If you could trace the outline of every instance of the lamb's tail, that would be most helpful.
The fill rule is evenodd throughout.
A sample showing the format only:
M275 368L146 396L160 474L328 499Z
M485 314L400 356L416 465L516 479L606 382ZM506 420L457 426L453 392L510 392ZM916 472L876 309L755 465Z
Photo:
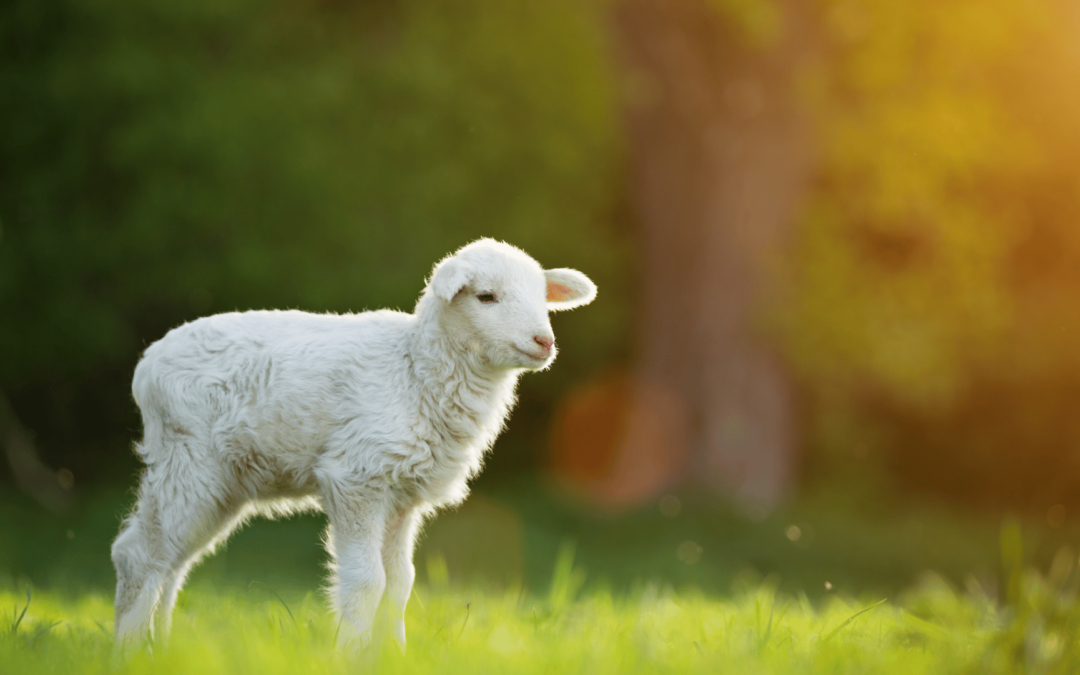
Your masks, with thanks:
M143 440L134 444L134 451L146 462L151 462L156 454L155 449L163 447L166 414L159 385L154 375L154 363L152 358L148 358L144 355L136 367L132 383L132 395L141 413L144 431Z

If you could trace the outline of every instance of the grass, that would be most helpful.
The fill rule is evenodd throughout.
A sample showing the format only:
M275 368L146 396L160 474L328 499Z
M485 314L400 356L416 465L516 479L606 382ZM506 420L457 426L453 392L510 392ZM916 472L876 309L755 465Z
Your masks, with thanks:
M317 517L253 525L196 572L178 602L172 639L114 669L112 662L111 572L106 551L124 501L106 493L86 498L79 512L60 519L7 494L0 504L0 673L278 673L314 672L625 673L1080 673L1080 581L1075 553L1065 543L1078 535L1076 522L1060 528L962 514L927 506L859 508L811 498L758 522L691 495L682 495L677 518L649 507L616 517L587 512L540 490L518 490L478 496L463 509L435 520L418 554L421 580L407 611L408 653L385 641L362 655L339 653L334 647L336 626L317 590L321 573Z
M308 594L289 605L264 589L222 594L203 586L183 594L170 644L139 654L114 672L139 673L264 673L333 672L454 673L949 673L1076 672L1080 656L1074 632L1080 612L1071 606L1066 623L1058 624L1053 614L1029 613L1022 621L1012 608L998 608L978 594L959 594L941 579L931 579L899 601L832 597L820 603L779 593L772 581L745 587L724 600L650 584L619 594L599 589L579 593L583 577L565 555L557 567L548 593L538 596L513 587L497 592L458 588L439 582L418 587L407 613L410 645L405 655L391 642L366 654L341 654L334 649L335 625L317 594ZM111 602L102 592L69 596L56 592L34 591L28 606L26 597L12 589L0 592L0 606L13 608L11 623L0 639L0 671L14 673L114 673L111 663ZM1032 594L1047 592L1046 583L1033 577L1026 580Z

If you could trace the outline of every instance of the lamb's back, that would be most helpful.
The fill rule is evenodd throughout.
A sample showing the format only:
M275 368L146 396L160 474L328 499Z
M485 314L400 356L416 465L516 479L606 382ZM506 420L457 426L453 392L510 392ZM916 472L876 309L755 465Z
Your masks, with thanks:
M193 416L210 420L243 415L258 422L288 413L292 418L309 414L325 417L336 414L335 403L345 397L363 395L365 388L376 390L390 386L402 367L403 342L414 320L411 315L383 310L352 315L313 314L297 311L253 311L213 315L179 326L149 347L136 368L132 392L145 417L157 409L167 415Z

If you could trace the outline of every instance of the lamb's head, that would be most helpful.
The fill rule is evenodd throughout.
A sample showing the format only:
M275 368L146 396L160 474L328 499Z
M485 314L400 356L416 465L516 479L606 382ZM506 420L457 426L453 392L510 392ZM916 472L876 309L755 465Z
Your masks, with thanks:
M572 308L592 302L596 294L596 286L582 273L569 269L544 270L538 262L516 247L489 239L481 239L465 246L436 265L418 308L419 312L438 312L439 326L456 346L471 353L483 363L494 368L522 368L538 370L548 367L557 355L548 313Z

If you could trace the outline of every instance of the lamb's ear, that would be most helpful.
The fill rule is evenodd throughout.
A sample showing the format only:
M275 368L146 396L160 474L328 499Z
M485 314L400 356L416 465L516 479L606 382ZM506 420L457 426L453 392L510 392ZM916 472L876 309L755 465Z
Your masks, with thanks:
M432 291L437 296L449 302L471 281L471 270L467 263L456 257L448 257L439 263L434 270L429 284Z
M547 281L547 306L549 310L558 311L570 309L590 303L596 296L597 289L594 283L582 273L572 269L561 268L557 269L545 270L544 274Z

